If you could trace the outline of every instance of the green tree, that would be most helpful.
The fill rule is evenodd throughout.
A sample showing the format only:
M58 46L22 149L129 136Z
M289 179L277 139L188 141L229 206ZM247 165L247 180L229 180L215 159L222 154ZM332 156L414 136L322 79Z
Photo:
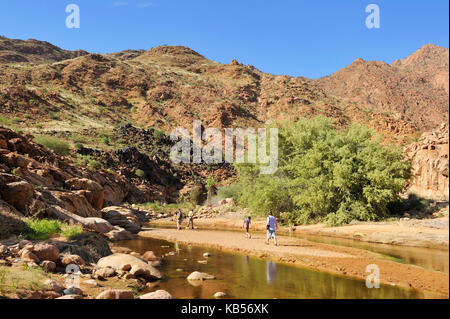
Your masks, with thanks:
M241 179L245 186L239 201L258 213L266 212L269 208L278 213L286 212L285 216L289 221L297 224L325 220L331 225L339 225L355 220L376 220L389 214L388 205L400 199L398 195L403 189L410 174L410 164L402 160L402 154L399 148L384 145L374 136L374 132L365 126L354 124L347 131L337 132L333 127L332 119L318 117L308 120L303 118L296 123L279 128L279 170L272 176L258 175L258 165L236 165Z

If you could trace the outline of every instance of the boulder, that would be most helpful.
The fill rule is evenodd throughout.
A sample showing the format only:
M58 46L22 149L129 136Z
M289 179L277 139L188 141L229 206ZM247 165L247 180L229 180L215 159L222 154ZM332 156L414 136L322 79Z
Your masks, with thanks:
M21 240L18 245L19 248L21 249L25 248L25 246L34 244L30 241L28 240Z
M139 297L139 299L174 299L172 295L166 291L164 290L157 290L157 291L145 294Z
M59 293L61 292L65 289L63 285L62 285L58 282L54 280L49 279L43 284L48 287L47 288L51 290Z
M195 281L212 280L216 278L215 276L207 274L208 273L204 273L196 271L194 272L192 272L187 278L188 280Z
M142 258L147 261L159 261L160 259L161 258L157 257L153 251L148 251L143 254Z
M215 298L223 298L227 295L223 292L216 292L214 295Z
M8 250L8 247L6 245L0 244L0 256L5 254Z
M71 264L74 264L79 266L83 266L86 264L83 258L78 255L72 254L67 254L69 255L65 255L61 256L61 264L65 267Z
M100 218L93 217L89 217L84 219L84 221L83 226L96 232L103 234L107 233L113 230L114 230L114 226L104 219Z
M100 267L102 268L95 269L93 273L94 277L98 277L105 278L113 277L116 273L116 271L114 268L110 267Z
M56 268L56 263L52 261L46 260L45 260L40 263L42 264L40 264L44 271L49 272L53 272Z
M130 290L125 290L112 289L104 291L97 296L96 299L134 299L134 295L132 291Z
M30 201L34 194L34 186L24 181L17 181L19 182L14 182L3 185L0 189L0 194L2 199L6 202L14 207L18 210L23 213L27 213L26 209L27 205Z
M39 243L35 245L34 246L32 251L39 259L40 260L47 260L55 262L59 259L59 251L57 247L55 245L43 243Z
M59 200L59 204L66 210L73 214L83 217L101 217L101 213L93 207L83 195L75 191L50 191L51 195L55 197L55 198Z
M64 289L63 292L64 295L83 295L83 291L79 288L75 287L69 287L71 288Z
M80 191L79 194L83 195L88 201L94 209L101 210L103 206L104 196L104 190L102 186L98 183L94 181L88 179L82 178L73 178L65 181L66 187L72 190L76 190Z
M109 256L101 258L97 263L98 267L111 267L115 269L119 269L125 265L129 264L132 268L130 271L131 274L140 274L136 276L141 276L149 280L158 280L162 278L161 273L155 268L144 261L136 257L130 255L124 254L114 254Z
M135 235L124 229L116 226L115 229L105 234L111 241L121 241L125 240L134 239L135 237Z
M40 259L33 253L29 250L27 249L23 249L20 256L22 260L27 262L30 261L37 263L38 263Z
M102 218L106 220L111 224L123 228L131 233L136 234L141 230L139 218L136 215L134 210L123 207L115 206L110 207L102 208L101 212Z

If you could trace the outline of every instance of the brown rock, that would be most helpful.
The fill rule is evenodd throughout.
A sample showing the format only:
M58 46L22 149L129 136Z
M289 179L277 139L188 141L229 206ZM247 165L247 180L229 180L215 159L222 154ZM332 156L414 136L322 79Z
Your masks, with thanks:
M58 260L59 256L59 252L58 248L54 245L43 243L39 243L34 246L34 247L32 251L40 260L47 260L56 262Z
M74 264L79 266L83 266L86 264L83 258L78 255L77 255L71 254L73 255L65 255L61 257L61 263L63 266L67 266L71 264Z
M157 257L153 251L147 251L147 253L146 251L142 257L144 260L149 261L159 261L160 259L161 258Z
M112 277L116 274L116 270L114 268L110 267L101 267L103 268L99 268L94 271L94 276L97 277L107 278Z
M20 256L23 261L30 261L38 263L40 259L33 253L29 250L27 249L23 249Z
M139 299L174 299L172 295L166 291L164 290L157 290L157 291L145 294L139 297Z
M14 182L4 185L0 190L0 194L3 200L14 207L22 213L26 213L26 206L30 201L34 194L34 187L30 184L24 181L20 181L18 182Z
M56 268L56 263L52 261L46 260L41 262L41 267L45 270L43 271L49 272L53 272Z
M102 209L103 205L104 197L104 190L102 186L96 182L88 179L82 178L73 178L66 181L66 186L73 190L78 190L83 192L79 193L82 194L94 208L98 210Z
M104 291L97 296L96 299L134 299L134 295L132 291L130 290L124 290L110 289L112 290L108 290Z

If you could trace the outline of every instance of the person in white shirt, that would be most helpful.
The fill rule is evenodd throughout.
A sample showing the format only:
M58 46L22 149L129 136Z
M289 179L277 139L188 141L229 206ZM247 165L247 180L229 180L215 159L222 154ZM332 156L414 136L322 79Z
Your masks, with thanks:
M273 238L275 246L277 246L276 233L277 228L278 226L276 218L273 215L271 211L269 211L269 214L267 218L267 238L266 243L268 246L270 238Z

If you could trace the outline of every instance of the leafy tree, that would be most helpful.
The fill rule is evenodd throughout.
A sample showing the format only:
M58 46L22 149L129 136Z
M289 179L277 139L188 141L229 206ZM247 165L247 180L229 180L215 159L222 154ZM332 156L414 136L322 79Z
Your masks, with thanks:
M410 175L410 164L402 160L402 154L399 148L384 145L374 136L374 132L366 127L358 124L352 125L347 131L337 132L333 127L332 119L317 117L309 120L303 118L296 123L279 128L279 169L274 175L268 176L258 174L258 165L246 164L237 165L241 183L245 185L239 200L242 204L246 205L254 211L264 213L270 209L277 213L284 213L285 218L296 224L324 220L331 225L339 225L355 220L375 220L387 215L389 205L399 199L398 194L403 190Z

